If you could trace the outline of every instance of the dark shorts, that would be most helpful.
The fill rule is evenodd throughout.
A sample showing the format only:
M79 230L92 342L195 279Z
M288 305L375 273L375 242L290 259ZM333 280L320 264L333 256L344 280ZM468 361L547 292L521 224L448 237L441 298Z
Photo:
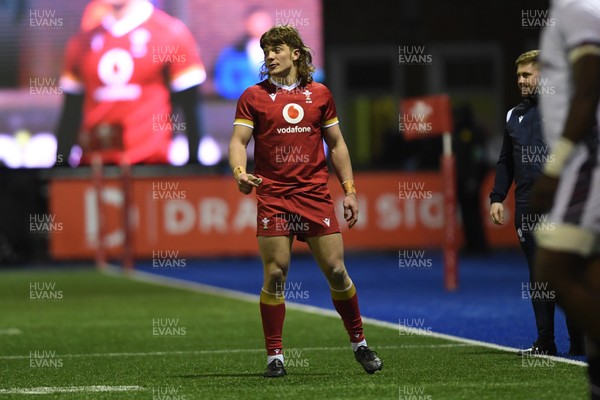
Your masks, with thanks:
M258 202L257 211L257 236L295 236L301 241L305 241L307 237L322 236L340 232L340 227L335 214L334 204L327 189L312 190L281 196L257 195Z

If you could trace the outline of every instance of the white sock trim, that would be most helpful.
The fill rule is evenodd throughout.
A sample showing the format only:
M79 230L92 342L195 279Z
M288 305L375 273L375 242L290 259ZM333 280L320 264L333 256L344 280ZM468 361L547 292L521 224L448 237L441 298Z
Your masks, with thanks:
M331 291L338 292L343 293L341 292L346 292L352 288L353 284L352 280L347 288L340 290L334 289L330 287Z
M267 361L267 365L271 363L273 360L278 359L283 363L284 362L284 358L283 354L279 354L277 355L269 355Z
M273 293L269 292L263 288L261 286L261 291L265 293L273 296L277 296L278 295L277 293Z
M364 346L368 347L367 344L366 339L364 339L361 341L356 343L352 342L351 343L352 348L355 353L360 346Z

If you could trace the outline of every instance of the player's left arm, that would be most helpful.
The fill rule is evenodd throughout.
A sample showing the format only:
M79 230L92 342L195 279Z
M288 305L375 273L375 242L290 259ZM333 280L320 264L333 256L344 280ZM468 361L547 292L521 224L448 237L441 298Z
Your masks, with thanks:
M600 44L583 44L573 49L569 55L572 71L574 91L570 104L564 129L562 135L552 149L551 162L546 163L544 170L534 186L532 194L532 205L534 210L540 212L546 212L552 205L554 194L558 186L558 181L564 165L571 156L577 143L581 141L587 134L596 134L591 132L596 124L596 112L600 96Z
M329 148L331 161L339 181L344 189L345 195L343 203L344 209L344 218L348 223L348 227L351 228L355 225L358 219L358 206L356 198L356 192L354 184L352 167L349 152L338 123L323 129L323 137Z

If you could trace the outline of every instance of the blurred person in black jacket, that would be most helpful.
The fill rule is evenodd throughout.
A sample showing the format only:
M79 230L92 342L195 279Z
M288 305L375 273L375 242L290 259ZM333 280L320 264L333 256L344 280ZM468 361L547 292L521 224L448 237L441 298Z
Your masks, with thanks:
M465 240L464 250L466 254L479 255L486 254L489 250L488 244L483 226L481 204L481 185L489 168L485 159L485 133L483 127L475 120L471 106L467 104L463 104L454 111L454 123L453 146L456 158L457 196L461 211Z

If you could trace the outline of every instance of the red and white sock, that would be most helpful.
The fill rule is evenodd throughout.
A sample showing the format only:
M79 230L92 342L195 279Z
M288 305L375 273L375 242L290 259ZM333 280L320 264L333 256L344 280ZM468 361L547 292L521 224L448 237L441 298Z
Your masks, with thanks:
M363 330L362 320L361 318L356 290L354 284L351 282L347 288L340 290L330 288L330 290L334 306L343 321L344 325L349 336L352 347L354 351L360 346L366 346L366 342Z
M285 316L285 305L284 296L279 293L271 293L262 289L260 296L260 310L266 349L268 357L268 363L277 358L283 362L282 333Z

